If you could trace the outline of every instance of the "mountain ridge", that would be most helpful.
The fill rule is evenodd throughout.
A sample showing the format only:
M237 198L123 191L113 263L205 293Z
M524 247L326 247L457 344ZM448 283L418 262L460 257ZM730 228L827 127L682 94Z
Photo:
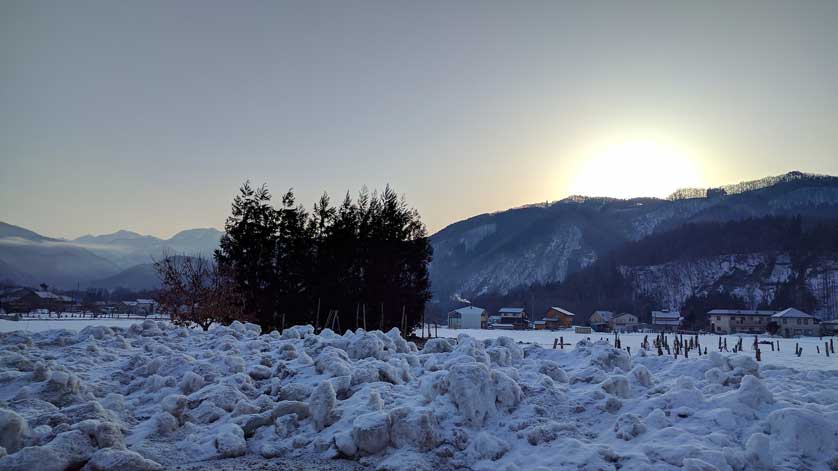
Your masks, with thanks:
M655 232L669 230L691 222L740 220L765 216L800 216L808 218L838 218L838 177L797 172L725 186L732 192L707 189L702 197L666 199L640 197L629 199L572 196L552 203L529 205L494 213L486 213L453 223L430 237L435 253L430 269L435 304L448 305L450 299L465 299L494 292L502 295L519 286L559 282L625 243L638 240Z

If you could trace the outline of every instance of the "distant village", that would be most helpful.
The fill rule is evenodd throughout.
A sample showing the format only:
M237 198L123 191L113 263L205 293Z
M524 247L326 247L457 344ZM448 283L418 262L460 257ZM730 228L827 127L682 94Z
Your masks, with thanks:
M142 299L111 301L98 301L86 303L75 297L55 293L48 290L22 287L0 288L0 315L11 316L27 315L65 317L93 316L98 317L120 317L133 316L146 317L158 313L158 303L153 299Z
M636 315L629 313L617 313L607 310L595 310L586 323L576 321L577 315L569 310L555 306L550 307L540 316L532 316L522 307L503 307L493 314L480 307L470 305L450 311L447 316L447 327L453 329L557 330L571 329L578 333L605 332L683 332L682 325L684 319L678 311L660 310L651 311L648 323L642 323ZM838 331L838 320L822 321L811 315L794 308L789 308L781 311L713 309L707 312L703 332L721 334L759 334L768 333L785 337L836 335Z
M578 333L605 332L685 332L682 315L677 311L655 310L650 312L648 323L640 322L639 317L631 313L618 313L608 310L595 310L585 322L577 321L578 316L570 310L551 305L541 316L533 315L523 307L502 307L492 314L486 309L477 306L469 305L447 312L447 327L451 329L546 330L554 331L570 329ZM76 298L43 289L14 287L0 289L0 315L7 317L29 316L66 318L81 317L147 317L153 315L160 315L158 303L153 299L143 298L131 300L83 302ZM759 334L768 333L785 337L838 335L838 320L821 321L814 316L794 308L789 308L781 311L732 309L714 309L706 312L705 325L701 332L720 334Z

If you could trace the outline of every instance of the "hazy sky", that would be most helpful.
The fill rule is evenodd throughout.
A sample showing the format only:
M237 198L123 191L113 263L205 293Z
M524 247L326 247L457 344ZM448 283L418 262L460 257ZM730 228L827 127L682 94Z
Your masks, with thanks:
M0 2L0 219L50 235L67 237L125 229L167 237L180 229L223 225L232 198L242 181L266 182L276 195L292 186L308 208L324 189L338 201L346 191L391 184L419 209L431 232L466 216L581 193L663 196L683 184L720 185L794 170L838 175L838 1L567 2L407 1L250 2L246 1L4 1Z

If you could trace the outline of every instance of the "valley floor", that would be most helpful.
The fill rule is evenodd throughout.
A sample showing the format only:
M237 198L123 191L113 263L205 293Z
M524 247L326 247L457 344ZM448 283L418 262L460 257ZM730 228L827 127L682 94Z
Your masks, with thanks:
M257 325L237 323L204 331L176 327L166 322L147 321L126 326L88 325L80 330L17 331L0 333L0 437L1 470L195 470L235 469L355 471L360 469L397 470L630 470L687 471L838 470L838 369L811 352L815 344L782 338L780 352L764 351L763 363L755 362L746 336L744 354L717 353L717 336L702 337L709 355L680 358L640 350L641 335L622 335L624 349L615 349L597 334L578 336L569 332L439 331L440 338L429 340L421 350L394 331L313 334L311 327L296 327L263 335ZM804 355L786 359L795 342L802 343ZM573 346L552 350L553 338L560 336Z

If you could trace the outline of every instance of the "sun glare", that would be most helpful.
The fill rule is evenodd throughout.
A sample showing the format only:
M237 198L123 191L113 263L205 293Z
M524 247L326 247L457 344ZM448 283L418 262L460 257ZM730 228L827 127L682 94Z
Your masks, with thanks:
M648 139L628 139L609 143L594 149L584 154L584 159L570 186L572 194L591 196L606 196L620 198L628 198L644 196L665 197L678 188L701 186L701 180L695 165L686 152L662 140Z

